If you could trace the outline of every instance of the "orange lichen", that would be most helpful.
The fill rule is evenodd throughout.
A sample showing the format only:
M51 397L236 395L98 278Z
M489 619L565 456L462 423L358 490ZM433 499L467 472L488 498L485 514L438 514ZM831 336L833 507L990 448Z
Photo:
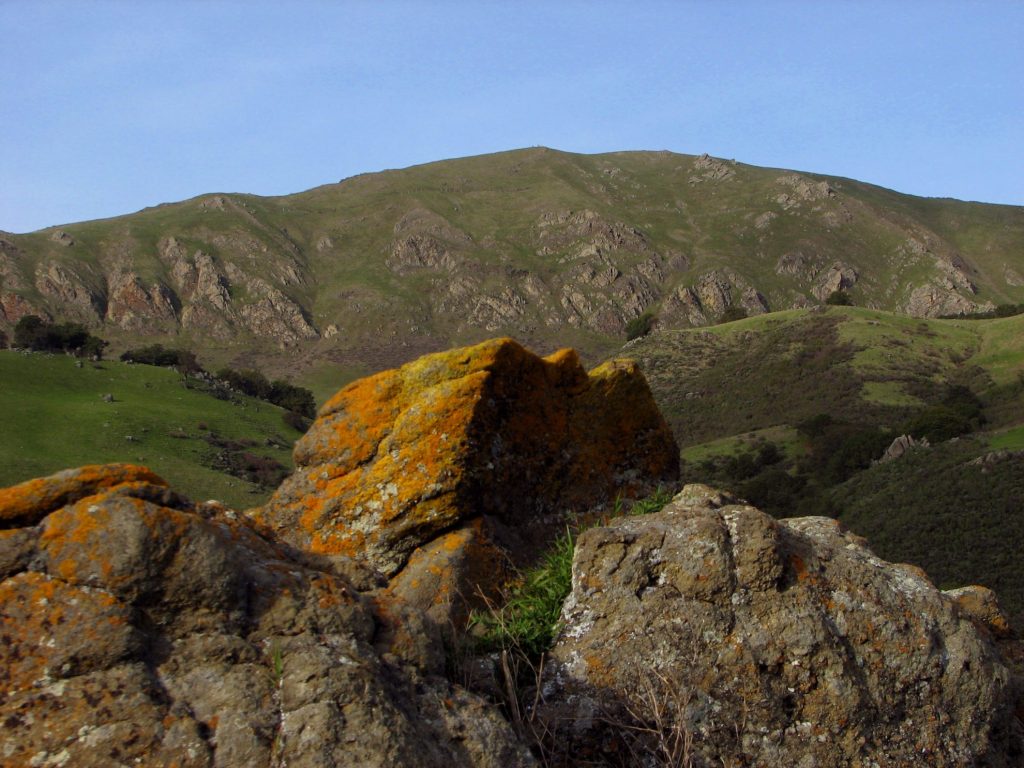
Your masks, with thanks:
M574 350L564 349L542 359L510 339L496 339L471 347L426 356L404 366L348 385L325 404L316 423L296 447L297 472L280 487L269 504L253 515L296 545L319 552L363 557L390 574L414 548L464 519L490 513L501 518L582 510L620 494L630 496L658 482L675 479L679 451L635 363L620 360L601 366L588 377Z
M63 471L47 477L34 479L14 486L0 489L0 525L33 525L51 512L84 497L128 483L141 482L163 486L167 485L165 481L145 467L128 464L107 464L103 465L90 465Z

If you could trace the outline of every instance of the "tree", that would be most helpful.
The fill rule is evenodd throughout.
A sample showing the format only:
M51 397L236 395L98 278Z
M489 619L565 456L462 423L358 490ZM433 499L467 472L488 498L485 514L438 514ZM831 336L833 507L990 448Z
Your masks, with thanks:
M627 341L629 341L648 335L653 328L656 319L653 313L646 311L639 316L628 321L626 325L626 329Z
M17 321L14 331L14 343L16 347L35 350L40 348L39 345L45 337L46 331L46 324L38 315L25 315Z
M744 319L748 317L748 313L742 306L736 305L731 305L725 309L719 319L720 324Z
M854 304L852 299L846 291L842 290L835 290L826 299L825 303L828 305L837 306L853 306Z

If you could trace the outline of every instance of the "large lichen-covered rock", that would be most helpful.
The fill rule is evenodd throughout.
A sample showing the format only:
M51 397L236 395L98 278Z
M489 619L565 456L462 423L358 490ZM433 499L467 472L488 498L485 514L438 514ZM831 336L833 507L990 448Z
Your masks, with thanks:
M214 504L194 505L145 468L113 465L83 468L0 491L0 724L0 764L7 766L177 766L181 768L299 766L520 766L534 763L495 708L451 683L388 663L376 649L378 625L370 604L347 580L295 560L288 549L262 537L238 514Z
M616 520L580 535L573 565L573 589L562 610L564 626L546 667L540 718L550 726L556 748L573 759L618 765L626 753L686 756L696 765L858 767L1020 766L1024 763L1019 684L998 654L984 623L999 628L991 606L965 608L981 601L939 592L917 568L883 562L870 552L863 541L827 518L777 520L704 487L689 486L660 514Z
M426 356L399 368L360 380L342 389L321 408L317 421L295 447L296 473L284 482L267 505L252 514L297 548L328 556L338 554L358 557L390 577L399 570L416 548L473 519L486 516L505 528L502 545L513 553L533 551L565 520L567 511L582 511L621 495L634 496L677 478L678 448L636 364L624 360L608 362L587 374L574 351L565 349L546 358L537 357L511 339L497 339L471 347Z

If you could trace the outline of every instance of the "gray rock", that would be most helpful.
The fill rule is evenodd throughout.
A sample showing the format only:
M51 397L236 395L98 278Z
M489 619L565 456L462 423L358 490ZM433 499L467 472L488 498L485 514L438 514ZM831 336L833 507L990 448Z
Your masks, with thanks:
M144 473L115 465L30 482L0 495L0 524L14 525L0 534L0 720L4 725L1 762L5 765L117 766L121 765L236 766L528 766L534 762L495 707L443 679L386 661L374 648L378 624L371 603L342 577L291 558L288 550L264 538L241 516L216 504L196 505L157 483L131 479ZM41 518L39 525L16 527Z
M573 567L573 589L563 608L564 625L546 670L540 716L570 754L585 754L597 764L613 764L624 749L633 756L684 755L696 765L819 766L1012 766L1024 755L1024 731L1014 713L1020 686L987 636L952 598L937 590L917 568L882 562L857 538L826 517L778 521L702 487L689 487L658 515L616 520L580 535Z

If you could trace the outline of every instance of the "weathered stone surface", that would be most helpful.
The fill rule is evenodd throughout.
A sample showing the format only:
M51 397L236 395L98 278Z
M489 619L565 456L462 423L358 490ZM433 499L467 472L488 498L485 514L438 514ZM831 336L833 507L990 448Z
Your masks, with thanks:
M475 346L427 356L396 370L387 371L351 384L329 400L295 450L297 472L284 482L267 505L252 514L296 547L322 554L342 553L362 559L390 576L400 570L415 549L470 520L485 516L504 526L501 544L515 554L530 551L561 525L567 512L585 510L614 498L617 493L636 495L677 477L678 449L635 363L613 360L586 374L575 352L566 349L542 360L510 339L498 339Z
M918 440L909 435L901 435L896 438L893 441L876 463L882 463L898 459L904 455L909 451L915 449L925 449L931 446L926 436Z
M62 471L48 477L33 479L17 485L0 489L0 526L28 525L36 523L48 514L79 499L120 485L140 482L155 485L165 485L164 481L145 467L127 464L108 464L104 465L91 465Z
M569 754L615 765L625 750L679 749L698 765L805 766L1012 766L1024 760L1024 730L1014 710L1021 690L985 632L976 626L978 614L991 618L991 607L976 595L946 596L916 568L882 562L857 538L826 517L778 520L703 488L689 487L658 515L618 520L580 535L573 567L573 590L563 609L564 626L546 670L541 714Z
M0 762L5 766L300 766L524 766L533 762L494 707L446 681L388 663L374 648L379 627L369 602L345 579L294 560L290 551L262 537L242 517L215 504L193 505L144 468L116 466L68 472L0 492L8 512L2 525L39 524L0 531L0 723Z

